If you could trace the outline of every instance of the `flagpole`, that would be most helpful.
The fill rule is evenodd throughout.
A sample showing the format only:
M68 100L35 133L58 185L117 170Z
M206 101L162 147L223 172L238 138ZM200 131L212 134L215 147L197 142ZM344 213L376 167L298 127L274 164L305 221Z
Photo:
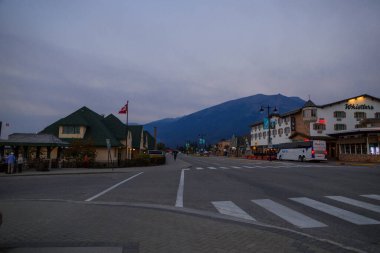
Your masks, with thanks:
M129 101L127 101L126 106L126 160L128 160L128 118L129 110L128 105Z

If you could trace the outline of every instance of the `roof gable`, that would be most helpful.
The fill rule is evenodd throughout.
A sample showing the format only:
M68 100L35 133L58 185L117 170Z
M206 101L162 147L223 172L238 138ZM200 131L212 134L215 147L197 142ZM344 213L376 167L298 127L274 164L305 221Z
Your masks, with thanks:
M40 132L43 133L52 134L58 137L59 135L59 127L67 125L82 126L86 126L86 132L84 136L83 140L88 140L92 142L96 146L106 146L106 139L110 139L111 146L121 146L121 144L114 135L103 122L104 118L98 114L86 107L82 107L76 111L66 117L61 119L50 125ZM70 142L78 139L62 139Z

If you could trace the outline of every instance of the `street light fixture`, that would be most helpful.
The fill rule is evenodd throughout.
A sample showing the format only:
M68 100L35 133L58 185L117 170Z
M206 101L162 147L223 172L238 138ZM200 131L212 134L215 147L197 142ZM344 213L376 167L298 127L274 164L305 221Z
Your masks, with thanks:
M261 106L259 112L262 113L267 109L267 113L268 127L268 149L270 149L272 148L271 135L271 130L270 113L271 109L273 108L273 113L278 113L277 107L275 106L276 107L272 107L268 105L269 106ZM271 162L271 155L269 152L269 159Z

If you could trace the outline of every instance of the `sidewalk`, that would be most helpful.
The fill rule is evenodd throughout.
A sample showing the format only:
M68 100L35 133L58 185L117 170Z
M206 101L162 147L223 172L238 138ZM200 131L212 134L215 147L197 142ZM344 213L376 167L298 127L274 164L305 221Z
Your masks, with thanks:
M351 252L341 245L298 232L243 221L215 213L210 213L191 209L139 204L115 203L94 203L74 201L34 201L30 200L20 201L10 200L1 202L1 207L4 217L4 222L0 229L0 252L15 253L50 252L54 253L69 249L75 253L89 252L89 249L98 250L92 252L107 252L107 248L115 252L155 253L160 252L216 252L220 253L237 252Z
M111 168L53 168L49 171L37 171L34 169L30 169L26 170L21 173L17 173L11 174L0 173L0 177L30 176L53 175L60 175L83 174L90 174L113 173L124 173L144 170L144 171L148 170L161 169L180 169L188 167L190 164L187 163L178 158L175 162L171 156L167 156L166 163L165 165L154 166L140 167Z

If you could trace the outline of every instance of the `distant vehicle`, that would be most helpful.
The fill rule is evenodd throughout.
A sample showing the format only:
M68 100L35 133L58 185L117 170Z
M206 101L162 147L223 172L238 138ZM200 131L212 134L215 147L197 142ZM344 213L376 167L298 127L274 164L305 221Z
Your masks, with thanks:
M294 160L303 162L304 161L323 161L327 160L326 157L327 153L326 148L326 142L322 140L311 140L313 141L298 142L286 143L278 145L279 152L277 154L277 160Z
M160 150L148 150L148 153L149 157L165 157L165 155L164 151Z

